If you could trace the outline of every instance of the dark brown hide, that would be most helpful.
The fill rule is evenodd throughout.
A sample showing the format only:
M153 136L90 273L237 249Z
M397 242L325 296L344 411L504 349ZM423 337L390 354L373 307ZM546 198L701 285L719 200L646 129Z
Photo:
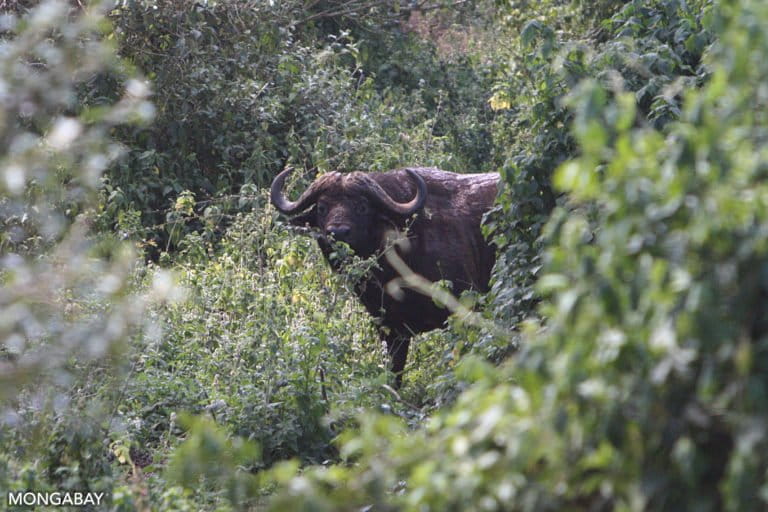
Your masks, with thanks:
M285 200L282 190L285 174L281 173L273 183L272 200L279 210L293 215L305 209L305 214L292 218L292 223L320 229L319 244L327 260L332 250L328 238L346 241L357 255L365 258L378 253L380 269L375 269L356 286L357 294L370 314L380 319L382 338L386 341L398 387L412 335L441 327L449 315L448 311L435 305L431 298L408 289L399 301L384 291L387 282L399 276L382 255L388 232L396 229L409 235L410 249L401 255L411 269L431 281L446 280L452 283L452 292L457 295L468 289L487 291L491 271L495 258L494 248L486 242L481 232L481 217L492 205L497 192L498 174L458 174L431 168L409 168L380 173L329 173L318 178L297 202ZM402 208L395 212L381 197L381 190ZM425 185L426 199L420 204L416 204L420 191L419 176ZM419 207L415 215L403 215L410 210L402 205Z

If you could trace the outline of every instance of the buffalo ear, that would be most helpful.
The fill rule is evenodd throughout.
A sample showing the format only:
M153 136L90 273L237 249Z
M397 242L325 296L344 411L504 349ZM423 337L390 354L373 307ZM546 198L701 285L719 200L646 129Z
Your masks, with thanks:
M316 227L316 221L315 208L313 208L301 215L294 217L289 220L290 224L294 226L303 227L309 226L310 227Z

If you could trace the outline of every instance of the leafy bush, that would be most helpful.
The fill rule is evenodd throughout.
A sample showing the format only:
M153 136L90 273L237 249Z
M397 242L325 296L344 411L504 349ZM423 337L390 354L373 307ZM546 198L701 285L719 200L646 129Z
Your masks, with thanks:
M357 1L192 3L143 0L121 4L109 13L111 26L93 11L44 5L26 15L2 18L4 95L0 163L0 332L0 490L109 490L113 510L313 509L320 510L761 509L766 503L766 302L764 177L766 10L758 1L544 2L540 4L465 2L458 11L404 19L422 4ZM371 262L356 261L345 276L331 273L312 240L278 222L262 189L287 161L305 168L301 182L317 171L360 168L377 171L413 162L461 171L501 171L504 185L486 228L501 251L485 316L498 325L479 329L452 319L450 328L422 335L413 347L402 395L387 387L386 356L369 319L346 288ZM445 39L418 27L433 20L486 31L460 51L446 52ZM175 269L186 292L182 297L158 264L137 265L127 239ZM495 367L513 348L491 336L495 330L510 330L521 342L515 358ZM137 68L151 76L157 123L125 125L151 116L147 84L135 78Z
M728 2L706 13L707 26L721 34L720 42L709 52L710 80L700 89L682 91L680 120L667 124L662 132L643 122L635 91L610 88L594 80L584 81L568 98L580 155L558 167L554 180L573 202L568 209L558 207L546 227L547 246L537 288L545 297L539 310L547 324L528 323L522 352L506 368L494 369L473 359L463 362L463 371L480 379L447 411L436 415L424 431L405 434L401 423L389 417L367 416L358 432L347 434L340 452L355 465L311 470L291 479L278 475L285 484L273 503L273 510L304 506L319 510L350 510L373 505L376 509L439 510L610 510L761 510L768 500L766 446L766 334L765 232L768 221L764 188L766 119L762 113L768 41L761 27L768 21L768 9L761 1Z
M131 231L133 238L150 237L158 248L166 248L171 229L196 232L202 226L192 218L183 224L165 216L181 192L191 191L205 207L214 205L226 216L238 211L237 196L243 186L266 187L287 162L311 170L383 170L407 164L434 165L460 170L480 170L490 156L490 136L485 128L491 112L485 104L487 75L468 62L442 63L431 46L406 33L396 21L404 16L382 8L354 18L334 13L333 2L268 2L245 0L209 4L146 0L124 3L112 13L120 53L152 79L158 114L153 127L121 131L120 137L131 151L109 171L101 222L106 229L120 224L119 212L140 211L142 228ZM89 96L109 95L109 80L95 85Z
M384 355L365 313L338 287L330 283L334 279L310 237L291 237L273 225L273 213L264 212L237 217L221 244L221 252L211 258L207 256L178 266L188 298L158 312L167 327L164 337L137 350L134 371L137 376L128 383L126 409L133 411L125 422L142 427L135 434L140 444L161 442L172 426L171 415L181 410L199 413L210 411L219 422L230 426L232 432L260 442L263 464L297 455L317 463L334 455L329 444L336 427L325 424L323 418L334 407L358 403L386 378ZM349 378L358 380L359 389L347 387ZM361 326L350 332L349 322Z
M111 504L117 511L150 507L190 509L194 503L212 507L240 506L264 490L241 472L242 464L255 471L292 456L314 464L338 457L331 440L363 408L380 408L417 422L423 418L421 394L433 376L446 376L440 365L413 372L416 406L387 388L386 358L367 317L346 291L343 279L330 274L311 239L291 236L274 220L259 189L286 160L322 169L366 167L375 171L414 162L464 170L489 164L484 75L467 59L449 63L446 75L433 48L405 34L398 25L381 30L379 44L363 41L356 24L338 33L317 25L291 26L298 5L234 2L207 5L166 2L131 2L110 11L111 26L92 10L42 7L27 14L25 6L15 5L18 18L8 18L6 75L17 77L9 107L8 150L3 205L4 292L10 290L7 317L25 313L19 324L10 324L3 352L0 488L41 490L82 489L111 490ZM127 238L137 249L178 250L174 262L189 295L176 304L160 301L175 294L171 277L153 265L137 265ZM239 435L258 442L259 458L230 457ZM438 333L421 343L423 359L429 361L429 347L439 347L443 362L456 359ZM156 124L122 125L122 121L146 121L154 112L147 83L133 78L136 69L145 70L153 82ZM389 73L377 67L394 47L392 61L410 76ZM182 412L212 417L185 424ZM220 467L207 464L219 449L223 457ZM434 393L450 397L449 381ZM147 308L145 293L158 301ZM112 40L123 58L115 58Z
M564 99L583 78L592 77L604 85L608 91L633 91L638 108L635 123L661 129L680 114L682 90L700 85L706 80L707 68L701 63L703 54L713 37L701 21L710 14L711 2L627 2L615 15L601 23L559 6L545 20L532 19L520 31L518 51L508 71L496 85L494 98L502 108L508 108L507 116L495 119L494 134L497 146L507 146L506 159L501 169L504 187L486 230L499 248L493 291L493 310L498 320L512 329L532 312L538 297L533 287L542 264L540 257L542 228L559 199L552 183L552 172L559 164L583 151L571 135L573 112L565 106ZM570 31L555 31L552 27L569 27ZM601 7L609 11L612 3L608 2ZM579 27L583 34L572 35Z
M0 18L0 68L2 72L0 115L0 321L0 493L12 488L104 489L109 486L110 466L103 442L106 403L90 394L91 383L99 381L108 396L127 340L141 330L147 294L137 294L130 288L135 264L130 248L118 243L105 255L94 254L88 230L93 219L101 173L118 155L121 148L108 134L123 123L144 123L153 115L145 84L118 60L103 37L104 19L98 9L76 10L60 2L43 2L27 12L5 12ZM101 72L119 77L119 100L93 108L79 104L77 91ZM157 286L155 298L162 298L167 289Z

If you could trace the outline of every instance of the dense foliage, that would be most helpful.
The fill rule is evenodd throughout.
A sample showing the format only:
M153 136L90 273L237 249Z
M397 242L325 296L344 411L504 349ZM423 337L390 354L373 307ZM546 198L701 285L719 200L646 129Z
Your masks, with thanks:
M536 286L546 296L539 310L547 325L529 324L522 351L510 366L497 371L468 360L466 370L481 377L448 411L435 416L424 431L408 435L391 418L371 418L342 444L342 453L358 462L336 473L321 468L291 481L274 508L310 505L331 510L375 504L376 508L492 510L496 509L755 510L765 508L768 462L765 458L766 335L765 318L765 153L760 149L765 133L760 86L768 69L760 60L768 41L759 27L768 17L768 9L756 2L703 11L708 26L722 31L722 42L710 52L711 81L700 91L689 89L681 94L682 117L662 131L646 121L637 94L595 81L582 82L568 98L580 156L558 167L554 183L569 195L569 206L557 209L547 225L543 275Z
M102 16L96 11L75 15L64 5L46 2L23 18L6 14L0 18L0 68L2 72L0 112L0 284L0 492L12 488L107 489L110 467L103 444L109 402L103 399L113 392L128 339L144 330L146 301L166 299L173 290L167 273L154 274L142 291L130 289L136 258L130 247L115 247L109 258L98 252L88 235L89 220L97 203L101 172L114 162L122 148L108 135L118 124L147 122L153 114L146 86L115 58L112 48L96 35L103 31ZM97 73L110 73L121 79L120 99L93 109L78 102L77 92Z
M134 0L107 10L51 2L11 5L0 21L0 495L10 490L104 490L112 510L757 510L768 505L768 331L766 103L768 9L758 0L705 0L492 2L260 1L183 2ZM268 204L266 186L287 163L301 169L304 184L320 171L365 169L374 172L408 164L433 165L460 172L499 171L504 183L484 229L500 251L488 297L466 296L484 320L469 324L453 317L446 328L416 338L401 392L394 391L374 326L349 289L372 262L357 259L340 275L331 272L308 233L288 227Z
M493 308L495 315L508 326L513 327L532 313L537 296L532 288L541 265L541 230L559 199L552 183L552 173L557 166L583 149L574 141L571 130L574 109L568 108L564 99L586 77L599 80L609 92L634 92L637 111L636 124L650 124L659 130L680 114L681 90L699 85L708 73L700 60L711 39L710 32L702 26L702 18L708 11L709 1L682 3L674 2L629 2L608 19L584 21L581 30L591 34L590 39L571 35L574 14L572 10L555 9L549 26L534 18L522 26L517 47L511 62L496 82L494 100L510 107L508 116L498 121L494 131L497 145L509 144L500 171L506 183L506 189L499 199L493 221L487 224L490 235L499 248Z
M243 0L207 4L148 0L127 3L112 13L120 54L152 78L158 120L149 128L123 130L120 138L131 150L109 174L102 223L123 227L127 233L164 249L175 246L181 233L200 228L197 219L179 219L171 208L178 195L189 190L197 200L195 212L226 226L225 217L241 209L236 196L249 194L250 186L264 187L288 163L314 172L341 169L385 170L413 162L456 170L489 170L491 147L487 124L493 113L484 100L490 77L486 69L474 65L465 57L441 62L433 46L408 35L403 24L408 12L394 13L387 6L354 19L337 13L345 2L270 2ZM123 222L128 210L140 215L140 224ZM98 92L108 95L108 82Z

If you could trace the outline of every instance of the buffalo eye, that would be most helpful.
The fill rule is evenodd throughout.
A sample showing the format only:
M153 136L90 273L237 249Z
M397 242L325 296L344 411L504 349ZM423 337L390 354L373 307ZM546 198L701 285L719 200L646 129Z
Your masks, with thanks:
M369 211L369 207L367 203L361 202L362 203L357 203L355 207L355 212L360 215L363 215L368 213Z
M327 204L319 203L317 205L317 211L318 215L323 216L327 214L328 210Z

